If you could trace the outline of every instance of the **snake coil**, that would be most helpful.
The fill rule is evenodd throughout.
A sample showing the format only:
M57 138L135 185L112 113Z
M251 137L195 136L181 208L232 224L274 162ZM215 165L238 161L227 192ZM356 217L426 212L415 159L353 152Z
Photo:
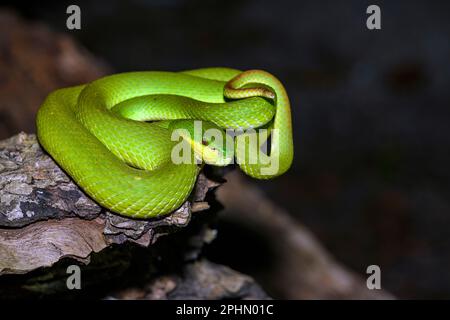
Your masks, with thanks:
M244 129L240 142L232 145L232 150L240 167L246 174L259 179L268 179L281 175L290 168L293 158L293 148L290 103L283 85L272 75L262 70L241 71L227 68L205 68L176 73L154 71L125 73L108 76L84 85L56 90L47 97L39 109L36 121L38 138L43 147L89 196L111 211L130 217L147 218L163 215L174 211L186 200L192 190L201 167L195 162L173 163L173 151L177 143L171 138L175 129L182 129L191 134L197 121L202 121L204 129ZM201 154L210 158L212 164L225 165L221 158L231 152L225 147L217 147L218 140L205 140L182 136L196 155ZM257 143L257 151L267 140L258 136L256 128L266 128L271 136L270 154L250 152L252 143Z

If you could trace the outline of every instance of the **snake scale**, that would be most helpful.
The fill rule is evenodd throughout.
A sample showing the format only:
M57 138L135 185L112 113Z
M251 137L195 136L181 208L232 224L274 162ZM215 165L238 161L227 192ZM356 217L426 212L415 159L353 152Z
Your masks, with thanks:
M223 158L234 155L240 167L246 174L259 179L268 179L281 175L290 168L293 158L293 147L290 103L284 87L273 75L261 70L242 71L226 68L206 68L179 72L154 71L121 73L104 77L87 84L57 90L49 94L39 109L36 120L38 138L42 146L90 197L109 210L128 217L141 218L157 217L174 211L186 200L192 190L201 166L195 161L174 164L172 151L179 141L173 141L172 135L175 129L184 129L189 134L181 135L181 141L188 143L196 156L203 155L210 165L227 165ZM231 149L217 139L206 139L201 136L210 128L243 130L244 143L233 142ZM254 161L247 161L253 154L250 150L251 138L255 136L258 150L266 140L257 136L257 130L244 131L252 128L266 128L270 134L270 151L253 157ZM195 138L194 122L202 121L203 127L200 138ZM268 173L263 171L272 162L276 163L275 169Z

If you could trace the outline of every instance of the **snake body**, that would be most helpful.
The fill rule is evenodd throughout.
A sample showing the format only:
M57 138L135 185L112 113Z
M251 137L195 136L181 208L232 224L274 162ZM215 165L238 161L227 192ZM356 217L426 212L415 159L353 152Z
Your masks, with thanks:
M177 142L171 140L173 128L185 128L191 133L193 121L202 120L206 124L205 128L237 128L241 129L267 127L272 133L270 154L257 157L254 163L247 164L238 162L244 172L255 178L266 179L281 175L290 167L293 156L292 132L289 100L281 83L273 76L262 70L241 71L225 68L205 68L177 73L156 71L123 73L105 77L84 85L56 90L49 95L39 109L36 121L38 138L43 147L89 196L111 211L130 217L147 218L163 215L174 211L185 201L193 189L200 167L196 162L176 164L171 160L171 153ZM204 141L188 140L193 150L208 153L214 158L218 151ZM277 170L268 174L261 174L269 159L278 162ZM236 149L248 147L252 133L244 133L248 138L244 144ZM249 156L245 150L235 158ZM265 142L257 140L259 145Z

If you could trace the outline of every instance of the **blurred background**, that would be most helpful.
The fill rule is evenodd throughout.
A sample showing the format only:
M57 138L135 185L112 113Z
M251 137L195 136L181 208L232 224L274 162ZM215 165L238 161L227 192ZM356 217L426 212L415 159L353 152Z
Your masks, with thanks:
M241 69L264 69L276 75L285 85L292 103L295 144L295 161L289 173L273 181L253 182L276 203L309 228L335 258L349 268L365 278L367 265L378 264L382 271L382 287L401 298L450 298L450 151L450 86L450 18L450 2L417 0L363 1L281 1L232 0L222 1L198 0L112 0L108 1L76 1L2 2L26 20L46 24L50 29L72 36L98 58L106 62L114 71L155 70L173 71L212 66L223 66ZM256 250L261 257L248 256L229 235L237 230L219 222L219 236L206 252L210 259L257 277L266 261L263 252ZM21 131L34 132L34 109L16 116L30 121L18 121L0 106L0 139ZM372 3L381 7L382 30L369 31L366 27L366 9ZM81 30L66 30L66 7L75 3L81 7ZM8 81L9 74L0 69L0 81ZM245 249L247 239L243 234L241 243ZM33 63L33 51L27 57ZM0 50L5 41L0 38Z

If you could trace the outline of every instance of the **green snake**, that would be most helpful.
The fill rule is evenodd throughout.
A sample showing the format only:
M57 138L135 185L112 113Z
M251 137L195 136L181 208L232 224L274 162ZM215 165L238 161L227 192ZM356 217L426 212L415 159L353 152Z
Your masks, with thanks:
M261 70L242 71L226 68L206 68L179 72L167 72L155 71L122 73L104 77L87 84L57 90L49 94L39 109L37 116L37 135L42 146L90 197L109 210L125 216L136 218L152 218L173 212L184 203L192 191L201 166L197 161L173 162L173 149L183 142L189 146L195 159L208 159L208 164L225 166L233 155L243 172L255 178L268 179L281 175L290 168L293 158L293 147L290 103L284 87L273 75ZM208 129L241 129L243 133L233 138L232 147L216 136L203 138ZM259 136L254 128L265 128L270 135L270 150L266 152L252 152L250 144L256 143L258 151L268 138ZM202 124L201 134L195 133L195 122ZM179 140L174 140L173 133L181 128ZM274 164L275 170L265 170Z

